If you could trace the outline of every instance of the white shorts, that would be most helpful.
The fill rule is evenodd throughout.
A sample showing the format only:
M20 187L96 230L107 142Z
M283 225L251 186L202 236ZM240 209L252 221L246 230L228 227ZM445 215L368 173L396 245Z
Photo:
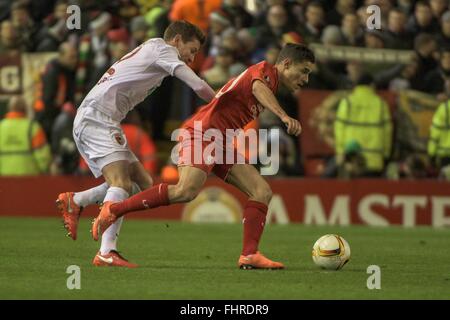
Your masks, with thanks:
M127 141L119 122L113 120L107 115L99 111L92 104L87 104L83 103L79 108L74 121L73 132L74 140L81 155L85 160L91 171L96 178L102 176L102 169L107 165L114 162L124 160L130 163L139 161L132 151L129 149Z

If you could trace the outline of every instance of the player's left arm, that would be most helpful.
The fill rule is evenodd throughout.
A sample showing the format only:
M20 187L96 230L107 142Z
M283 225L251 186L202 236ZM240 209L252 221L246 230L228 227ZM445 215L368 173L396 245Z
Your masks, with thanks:
M214 98L215 94L214 90L203 80L196 75L189 67L185 65L181 65L175 69L174 76L181 80L194 90L198 96L206 102L210 102Z
M281 107L271 89L262 81L257 79L252 84L252 92L255 97L263 106L271 111L280 118L282 122L286 124L288 134L291 134L297 136L301 133L301 126L298 120L295 119L288 116L285 111Z

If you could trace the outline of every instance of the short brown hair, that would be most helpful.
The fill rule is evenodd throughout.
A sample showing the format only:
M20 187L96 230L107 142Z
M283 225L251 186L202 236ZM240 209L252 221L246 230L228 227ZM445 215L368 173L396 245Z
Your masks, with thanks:
M196 39L203 45L205 41L205 36L201 30L195 25L183 20L175 21L170 24L167 28L164 33L164 41L168 41L172 40L178 33L181 37L183 42L187 42Z
M311 63L315 63L315 57L313 51L306 46L301 44L287 43L281 50L278 56L276 63L280 63L287 58L291 59L293 63L300 63L304 61L310 61Z

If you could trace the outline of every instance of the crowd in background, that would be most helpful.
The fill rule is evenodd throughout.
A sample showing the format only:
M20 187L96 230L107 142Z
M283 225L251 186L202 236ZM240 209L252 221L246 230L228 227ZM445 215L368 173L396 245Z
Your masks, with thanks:
M207 36L207 42L191 67L216 90L251 65L263 60L274 63L283 44L290 42L309 44L318 43L328 46L349 46L373 49L413 50L414 55L410 62L403 64L367 63L319 59L305 89L350 90L334 107L332 120L334 156L326 161L321 176L349 178L360 177L420 178L449 176L450 148L450 5L448 0L337 0L333 1L283 0L114 0L106 1L84 0L0 0L0 56L12 56L27 52L56 52L57 56L43 68L30 119L27 114L23 99L10 99L8 111L0 124L0 175L44 173L65 174L80 174L89 172L79 158L72 136L72 124L78 105L107 69L125 54L151 37L161 37L170 21L184 19L199 26ZM166 163L157 163L157 145L170 140L166 121L171 117L171 108L177 108L176 116L180 122L193 113L200 103L189 89L172 78L164 80L161 86L132 112L124 123L124 131L133 150L152 174L158 174ZM404 153L396 149L400 139L396 126L399 121L376 90L400 91L410 89L431 94L439 104L430 129L430 141L425 151L411 148ZM282 123L268 112L264 112L258 122L258 128L281 128L281 159L279 175L294 176L304 175L302 148L297 138L286 135ZM276 96L289 116L299 118L297 97L281 86ZM4 159L14 153L32 159L36 165L32 170L6 168ZM377 4L381 11L381 30L367 30L367 6ZM81 29L67 28L67 7L73 3L81 7ZM8 131L23 132L25 138L8 149ZM319 114L314 120L319 123L330 121L330 114Z

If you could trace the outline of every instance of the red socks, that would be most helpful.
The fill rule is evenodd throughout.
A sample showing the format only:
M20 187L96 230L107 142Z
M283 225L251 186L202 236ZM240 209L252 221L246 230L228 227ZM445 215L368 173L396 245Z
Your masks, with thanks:
M168 184L163 183L145 190L120 202L112 204L110 208L112 213L118 216L121 216L126 213L132 211L136 211L149 209L167 205L169 204L168 193Z
M260 202L249 200L246 205L244 210L243 229L243 246L242 255L246 256L257 252L260 238L264 229L268 207L264 204Z

